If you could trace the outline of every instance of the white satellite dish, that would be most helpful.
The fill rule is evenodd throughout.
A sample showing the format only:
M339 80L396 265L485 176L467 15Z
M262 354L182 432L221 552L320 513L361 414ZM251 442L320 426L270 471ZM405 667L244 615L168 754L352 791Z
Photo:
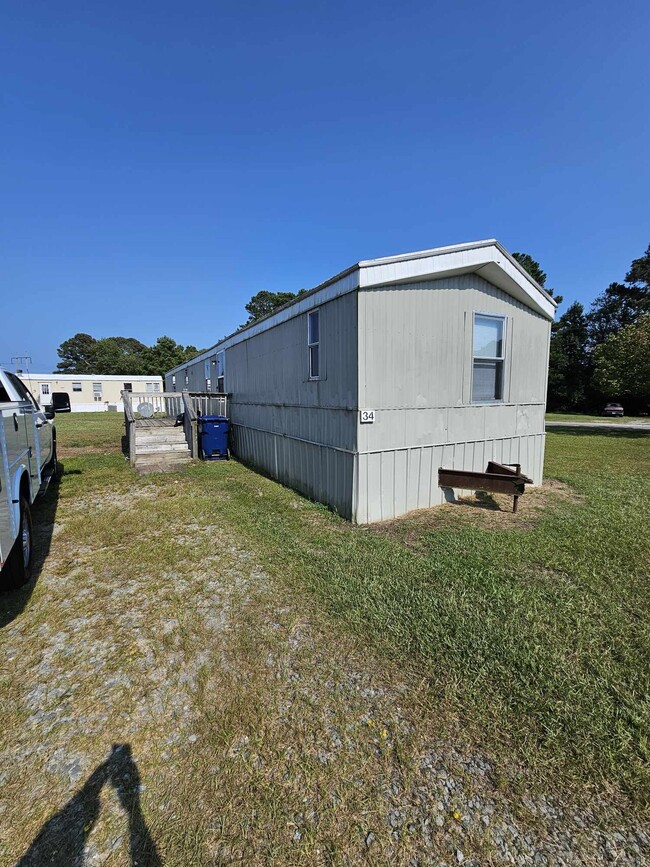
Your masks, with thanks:
M154 407L152 403L146 402L142 402L137 407L137 412L144 418L151 418L154 413Z

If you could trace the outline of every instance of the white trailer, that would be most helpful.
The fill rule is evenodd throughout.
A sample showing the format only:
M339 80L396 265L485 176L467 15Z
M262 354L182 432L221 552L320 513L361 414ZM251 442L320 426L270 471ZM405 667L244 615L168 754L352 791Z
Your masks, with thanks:
M17 588L30 580L33 555L31 508L37 496L44 493L49 483L57 474L56 432L52 421L54 413L43 411L15 374L0 370L0 557L1 583L3 587Z

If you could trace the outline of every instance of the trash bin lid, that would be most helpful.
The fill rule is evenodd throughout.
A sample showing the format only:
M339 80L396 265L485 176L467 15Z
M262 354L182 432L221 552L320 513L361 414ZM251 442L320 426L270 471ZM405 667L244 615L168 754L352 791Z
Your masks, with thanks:
M204 415L199 417L199 421L204 422L219 422L228 421L228 418L225 416L213 416Z

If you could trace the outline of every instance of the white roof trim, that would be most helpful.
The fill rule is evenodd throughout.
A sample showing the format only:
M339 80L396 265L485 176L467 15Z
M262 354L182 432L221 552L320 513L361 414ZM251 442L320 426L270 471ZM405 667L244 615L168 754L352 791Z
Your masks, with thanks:
M86 382L95 381L148 382L158 381L162 383L162 376L158 375L132 375L128 374L120 375L74 374L50 373L35 373L25 371L16 374L20 379L24 379L48 381L79 381Z
M457 274L478 272L496 286L547 318L553 319L557 303L519 264L495 239L441 248L393 257L366 261L359 263L361 269L360 288L367 288L416 280L436 279Z
M187 367L208 359L218 351L226 349L339 296L356 290L429 279L438 279L459 274L479 272L490 282L544 317L553 320L557 303L512 257L499 242L493 239L479 241L377 259L362 261L328 280L294 301L290 302L268 316L232 334L190 360L168 371L168 375L177 373Z

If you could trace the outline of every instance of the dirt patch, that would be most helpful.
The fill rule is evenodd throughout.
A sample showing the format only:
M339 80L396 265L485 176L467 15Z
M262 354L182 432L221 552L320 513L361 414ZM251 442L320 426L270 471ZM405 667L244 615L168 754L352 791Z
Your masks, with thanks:
M420 549L423 535L434 530L459 531L472 527L493 531L514 530L527 531L533 528L548 511L555 509L562 503L580 503L582 497L569 486L555 479L545 479L541 487L528 487L525 494L520 498L517 513L512 512L513 498L506 495L480 492L459 497L455 502L412 512L405 516L370 525L367 531L398 539L415 551Z

